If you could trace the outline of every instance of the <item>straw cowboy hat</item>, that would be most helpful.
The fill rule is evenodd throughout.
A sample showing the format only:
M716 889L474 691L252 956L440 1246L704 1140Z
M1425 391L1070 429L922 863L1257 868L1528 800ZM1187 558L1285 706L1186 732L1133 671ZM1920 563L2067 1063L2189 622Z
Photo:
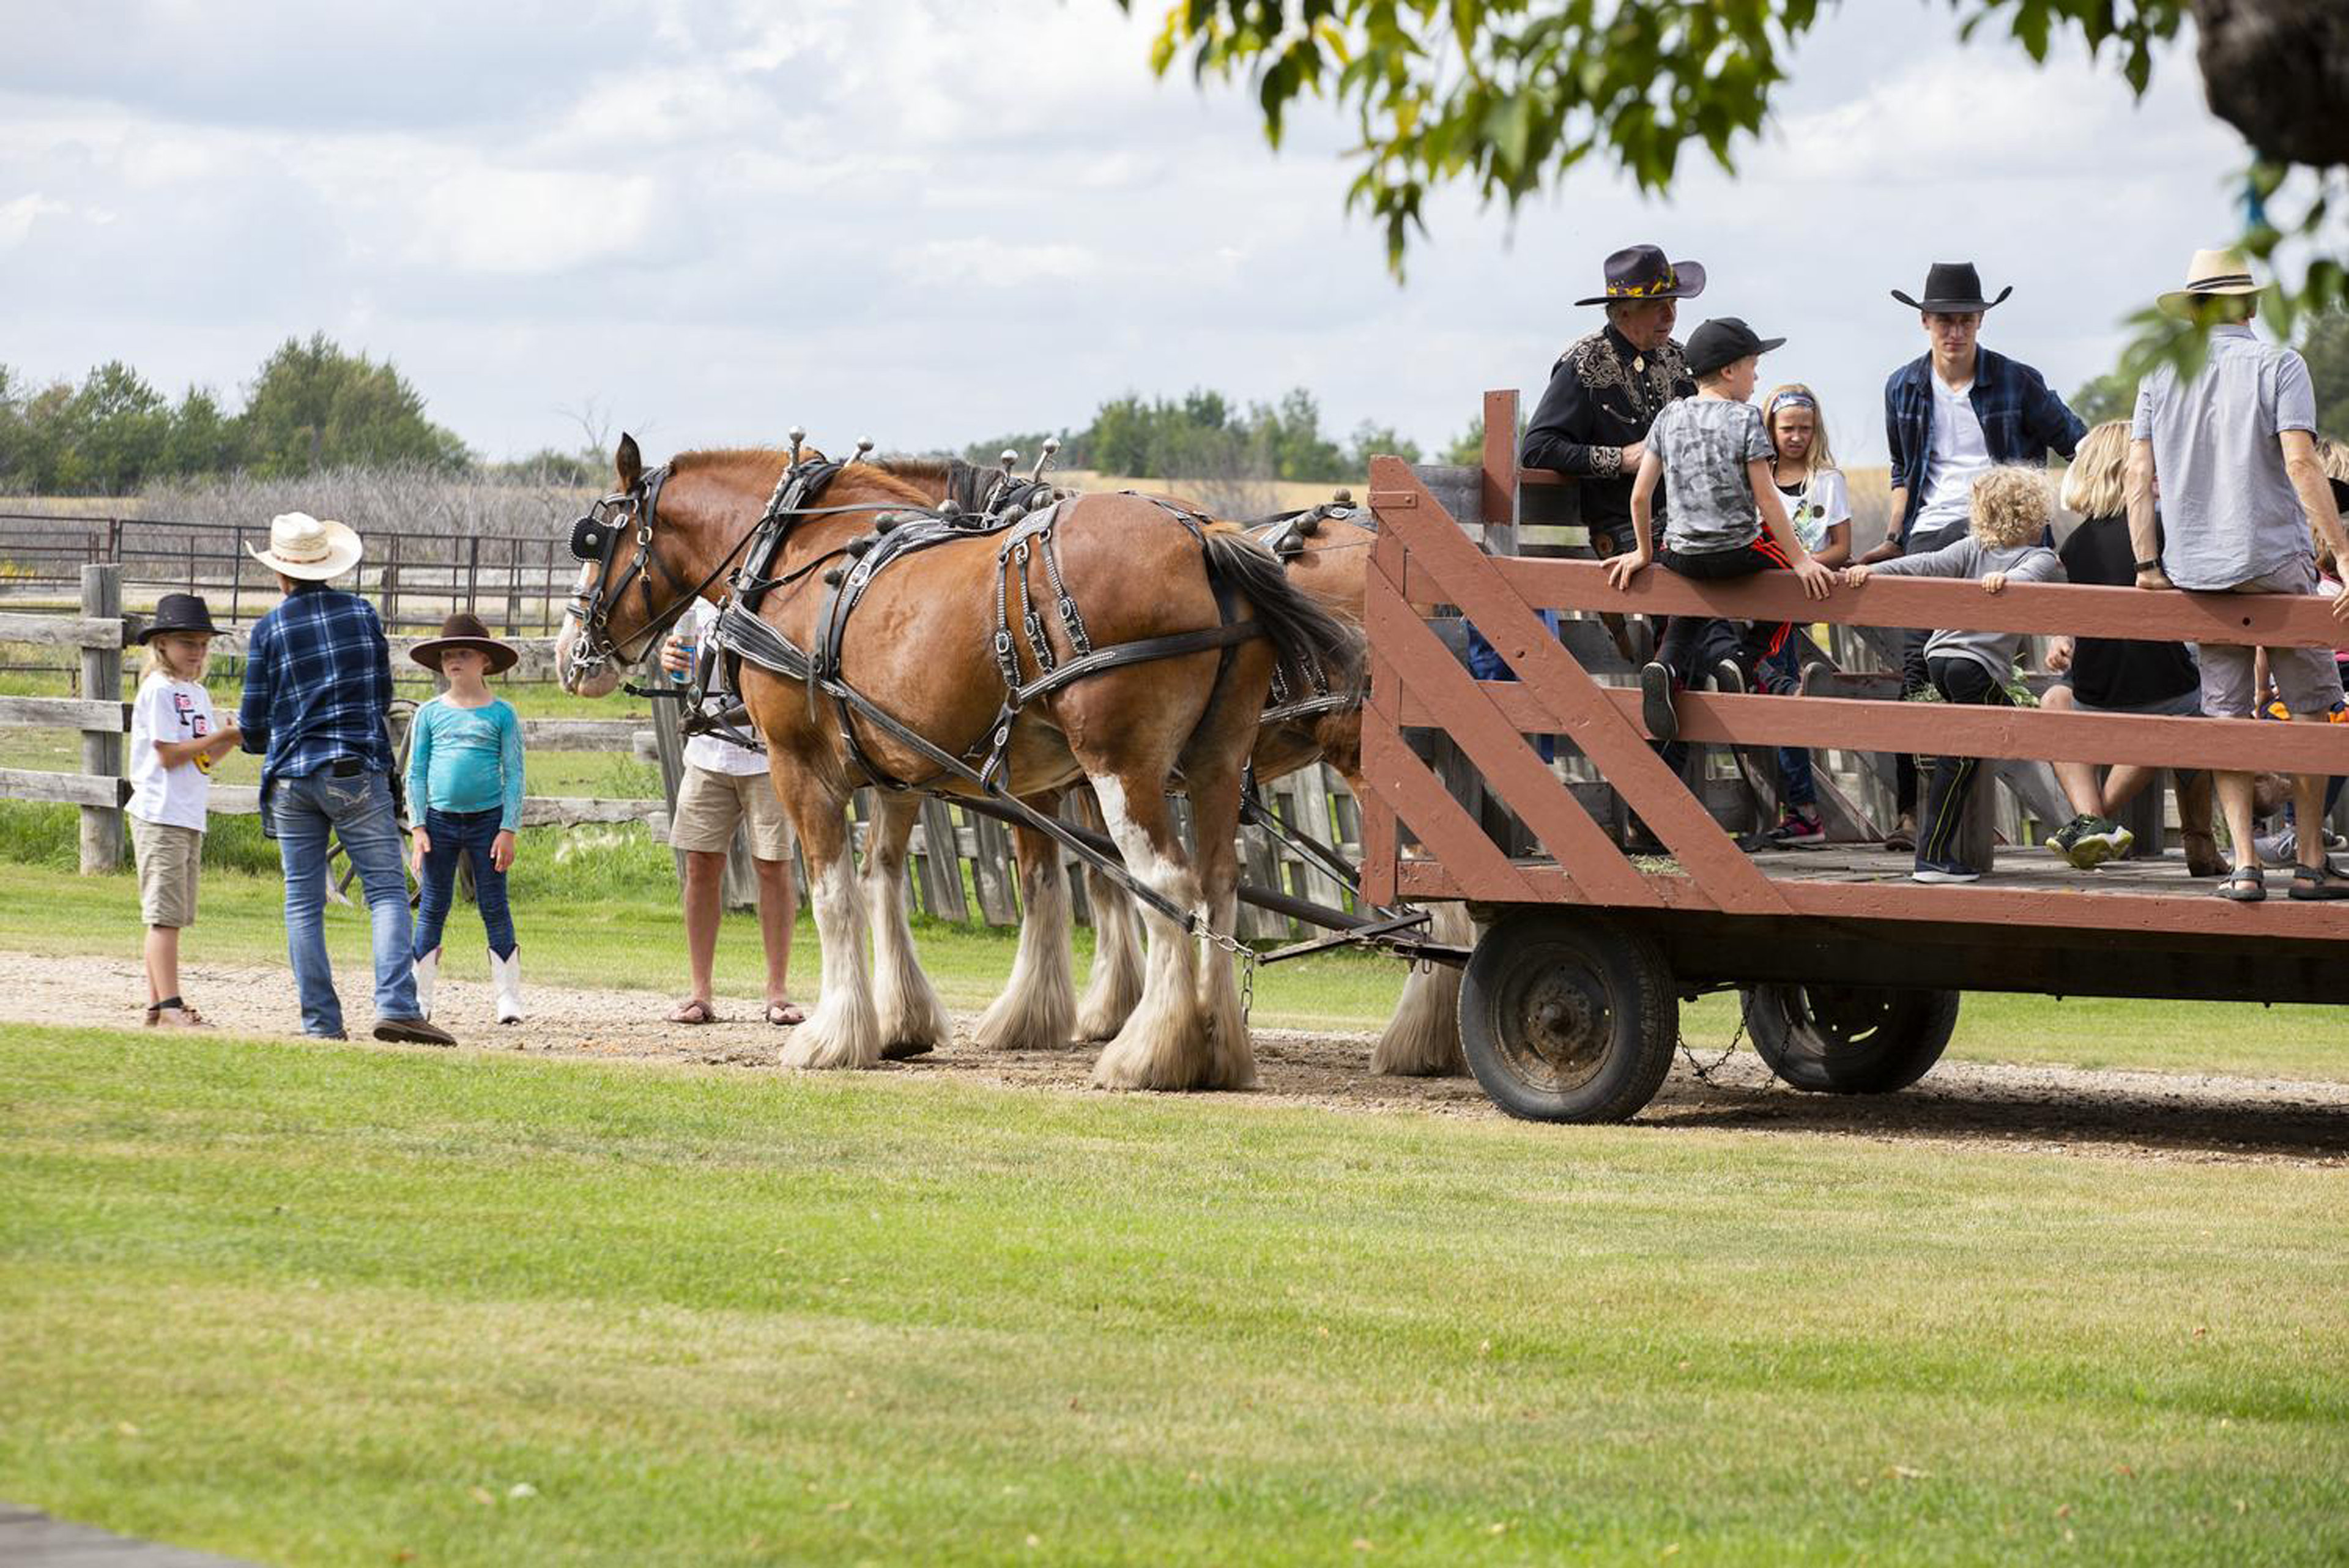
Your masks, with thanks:
M2186 287L2162 294L2158 300L2162 310L2173 314L2190 314L2194 302L2205 299L2257 295L2261 290L2240 251L2230 248L2197 250L2189 265Z
M492 637L483 623L472 613L459 611L446 617L440 637L417 644L410 655L419 663L438 671L444 653L458 649L475 649L488 658L490 674L499 674L512 668L519 659L519 651L512 646Z
M303 512L275 515L271 524L270 545L266 550L246 546L253 557L290 578L324 581L342 575L358 564L364 546L356 531L337 521L317 519Z

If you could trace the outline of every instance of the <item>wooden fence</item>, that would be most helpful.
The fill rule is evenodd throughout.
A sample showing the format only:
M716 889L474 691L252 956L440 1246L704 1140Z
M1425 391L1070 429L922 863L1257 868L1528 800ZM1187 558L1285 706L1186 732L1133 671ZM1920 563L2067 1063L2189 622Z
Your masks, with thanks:
M119 565L98 562L81 566L78 615L0 612L0 640L71 650L78 656L79 697L0 696L0 725L80 731L81 772L0 768L0 798L73 805L81 810L79 866L84 873L111 872L124 864L123 807L131 791L124 772L129 703L94 694L121 691L123 649L140 618L123 616ZM1019 919L1010 833L1002 824L939 799L926 802L912 841L914 900L921 913L952 923L1009 926ZM523 803L524 826L644 824L657 841L665 843L682 767L680 739L664 712L652 722L636 719L524 719L525 750L631 754L659 765L665 788L662 799L531 795ZM1265 792L1288 824L1352 856L1359 848L1360 818L1354 801L1333 772L1318 766L1274 782ZM1250 833L1242 841L1243 862L1248 880L1298 897L1334 905L1343 902L1337 884L1263 836ZM739 835L730 857L726 888L729 905L748 908L756 895L747 851ZM223 816L258 814L257 787L215 784L210 810ZM1302 933L1284 917L1244 907L1243 935L1274 940ZM523 671L552 674L552 638L519 638ZM215 639L219 654L242 655L249 628L238 626ZM395 663L423 637L393 637ZM860 836L870 805L861 794L853 806ZM1075 898L1080 919L1090 919L1080 877Z

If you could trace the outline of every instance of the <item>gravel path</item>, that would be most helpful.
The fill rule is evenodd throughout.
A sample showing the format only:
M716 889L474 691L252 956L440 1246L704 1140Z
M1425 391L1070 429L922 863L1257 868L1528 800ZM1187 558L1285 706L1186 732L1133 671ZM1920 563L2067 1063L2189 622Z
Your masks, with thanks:
M1921 1085L1892 1097L1804 1095L1775 1084L1749 1052L1701 1077L1685 1056L1640 1124L1776 1136L1805 1135L1906 1142L1930 1141L2141 1159L2349 1166L2349 1084L2162 1073L1943 1063ZM692 1029L660 1022L671 1001L654 992L531 985L532 1020L520 1025L492 1025L485 983L443 981L436 1016L470 1048L772 1073L781 1033L762 1023L756 997L720 997L721 1023ZM1498 1115L1471 1079L1376 1079L1366 1072L1371 1035L1262 1029L1257 1032L1261 1091L1220 1101L1237 1107L1310 1106L1334 1111L1493 1117ZM141 974L133 961L0 953L0 1020L51 1024L136 1025ZM183 988L213 1022L240 1034L281 1035L295 1032L291 981L282 969L198 964L183 968ZM963 1016L956 1043L941 1054L882 1070L1050 1092L1082 1093L1094 1052L983 1054L969 1044Z

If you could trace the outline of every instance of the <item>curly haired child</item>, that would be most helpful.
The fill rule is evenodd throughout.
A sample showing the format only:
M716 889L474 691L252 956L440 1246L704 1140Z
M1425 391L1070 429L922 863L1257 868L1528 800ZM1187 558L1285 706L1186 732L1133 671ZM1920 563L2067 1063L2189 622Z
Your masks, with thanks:
M1997 466L1976 480L1971 491L1968 536L1930 552L1843 569L1845 584L1857 587L1877 575L1964 577L1978 580L1988 594L2001 594L2010 582L2052 583L2065 580L2061 562L2043 543L2054 512L2054 495L2044 471L2017 465ZM1924 649L1929 680L1946 702L2012 706L2006 685L2013 672L2019 633L1940 629L1932 633ZM1959 827L1981 767L1977 758L1944 756L1931 773L1917 838L1912 879L1926 883L1961 883L1979 880L1980 871L1956 857Z

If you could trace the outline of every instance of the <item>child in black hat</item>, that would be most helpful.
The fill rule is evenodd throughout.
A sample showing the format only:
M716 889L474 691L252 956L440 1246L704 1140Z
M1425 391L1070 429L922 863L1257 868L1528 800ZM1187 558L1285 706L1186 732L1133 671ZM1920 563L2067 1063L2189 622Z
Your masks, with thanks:
M220 727L203 681L212 638L219 632L202 597L187 594L163 595L151 622L136 636L146 650L141 678L131 709L129 768L132 794L127 804L140 881L145 961L150 994L144 1021L152 1027L202 1026L204 1020L181 995L178 971L180 930L193 923L203 835L207 827L210 773L214 759L236 748L243 737L234 721Z
M507 900L506 873L514 858L523 792L523 749L520 719L512 706L490 691L486 678L510 669L520 657L512 646L492 638L476 616L461 611L446 618L440 637L418 645L411 657L443 674L448 690L419 709L412 729L408 794L413 810L412 855L419 883L419 909L414 934L413 966L419 1014L430 1018L445 921L452 904L460 857L471 863L478 907L486 929L496 1021L510 1023L523 1020L518 945Z
M1792 568L1814 599L1827 597L1833 574L1812 559L1794 533L1771 472L1775 452L1761 414L1750 402L1757 379L1759 357L1785 340L1760 338L1741 318L1708 319L1691 335L1685 358L1699 391L1661 410L1651 428L1630 500L1636 547L1607 564L1611 583L1622 589L1651 560L1692 579L1714 580L1748 576L1767 569ZM1670 743L1678 736L1674 694L1692 674L1697 654L1722 623L1718 617L1673 615L1654 659L1640 670L1643 720L1658 743ZM1791 634L1791 623L1762 623L1747 630L1738 665L1744 682L1752 686L1762 659L1781 650ZM1660 551L1653 537L1653 502L1659 480L1671 497L1666 538Z

